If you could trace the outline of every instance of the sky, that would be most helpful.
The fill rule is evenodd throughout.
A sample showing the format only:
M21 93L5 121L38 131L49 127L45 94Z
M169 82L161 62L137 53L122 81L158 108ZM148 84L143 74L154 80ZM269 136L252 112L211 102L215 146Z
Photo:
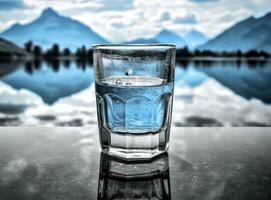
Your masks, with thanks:
M150 38L162 29L169 29L181 35L185 35L189 31L193 29L199 30L210 38L215 36L236 23L250 16L259 17L271 11L271 0L244 0L240 1L234 0L145 0L53 0L0 0L0 30L1 32L15 23L19 23L23 24L35 19L39 16L43 9L50 7L54 9L61 14L78 20L89 26L95 31L112 42L127 41L137 38Z

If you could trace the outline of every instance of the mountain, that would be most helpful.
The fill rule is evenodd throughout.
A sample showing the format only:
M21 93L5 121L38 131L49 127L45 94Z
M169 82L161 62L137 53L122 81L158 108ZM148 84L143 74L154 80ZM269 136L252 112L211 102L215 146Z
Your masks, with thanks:
M18 56L23 56L28 54L22 49L13 43L9 41L2 38L0 38L0 57L3 56L13 56L17 55Z
M154 39L160 42L165 43L175 43L177 47L183 47L187 45L187 44L182 37L171 31L166 29L163 30L156 35Z
M91 46L95 43L95 44L102 43L108 43L108 41L93 31L92 29L78 21L70 18L59 15L56 11L50 8L46 8L38 18L31 22L23 25L19 24L15 24L0 34L0 37L10 40L17 44L21 46L27 41L32 40L36 44L40 45L45 49L52 46L56 41L60 46L61 48L68 47L73 50L82 45Z
M130 41L124 43L131 44L149 44L160 43L158 41L153 38L145 39L147 38L140 38Z
M192 49L196 47L197 46L204 44L206 41L207 43L208 38L202 33L194 29L191 30L191 31L187 33L184 37L184 39L187 43L190 49L191 47Z
M175 33L169 30L165 29L161 31L156 35L152 38L141 38L126 42L124 43L131 44L142 44L159 43L175 43L178 48L183 47L187 45L183 38Z
M250 17L240 22L223 32L213 39L212 39L205 44L199 47L199 49L206 49L218 51L231 51L239 49L243 51L247 51L251 49L263 50L271 52L271 12L260 18Z

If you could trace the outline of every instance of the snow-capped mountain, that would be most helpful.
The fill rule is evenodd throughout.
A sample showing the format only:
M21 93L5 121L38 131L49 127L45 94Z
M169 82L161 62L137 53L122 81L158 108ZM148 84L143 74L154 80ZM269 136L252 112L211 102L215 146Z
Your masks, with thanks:
M271 13L269 13L264 16L259 18L250 17L240 22L223 32L213 39L212 39L203 45L199 46L200 49L208 49L218 51L231 51L239 49L243 51L247 51L252 49L263 50L271 52Z
M208 39L204 34L197 30L193 29L187 33L184 37L184 39L187 43L190 49L191 47L192 49L199 45L201 45L205 43Z
M154 39L160 42L167 43L175 43L177 47L183 47L187 45L186 41L179 35L169 30L165 29L161 31L155 36L155 38Z
M145 38L147 39L143 38L139 38L131 41L124 42L127 44L150 44L161 43L153 38Z
M62 16L55 11L51 8L46 8L38 18L31 22L26 24L15 24L8 29L1 33L0 36L13 42L21 46L23 46L26 41L32 40L34 44L37 44L41 46L45 49L52 46L52 44L57 43L59 44L61 48L68 47L73 50L78 47L82 45L91 46L98 43L108 43L108 41L99 35L87 26L76 20L74 20L68 17Z
M177 48L180 48L186 46L187 44L182 37L175 33L169 30L165 29L161 31L156 35L152 38L141 38L126 42L124 43L131 44L141 44L158 43L172 43L176 44Z

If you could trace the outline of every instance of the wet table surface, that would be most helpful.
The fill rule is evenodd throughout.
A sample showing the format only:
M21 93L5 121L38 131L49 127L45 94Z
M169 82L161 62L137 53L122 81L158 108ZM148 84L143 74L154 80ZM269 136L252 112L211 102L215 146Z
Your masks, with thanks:
M120 199L241 199L271 199L271 128L172 128L170 142L170 149L168 153L146 163L128 163L106 156L100 152L97 128L95 126L80 128L46 128L42 127L28 128L0 128L0 200L43 200Z

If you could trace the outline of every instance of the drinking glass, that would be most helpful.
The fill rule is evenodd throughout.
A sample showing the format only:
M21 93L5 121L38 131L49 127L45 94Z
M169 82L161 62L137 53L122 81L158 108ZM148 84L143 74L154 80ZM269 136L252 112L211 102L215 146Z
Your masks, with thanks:
M158 44L156 45L94 45L93 48L95 78L96 98L99 131L100 141L103 152L115 156L126 159L149 159L168 150L172 108L172 104L174 83L174 68L175 62L176 46L172 44Z

